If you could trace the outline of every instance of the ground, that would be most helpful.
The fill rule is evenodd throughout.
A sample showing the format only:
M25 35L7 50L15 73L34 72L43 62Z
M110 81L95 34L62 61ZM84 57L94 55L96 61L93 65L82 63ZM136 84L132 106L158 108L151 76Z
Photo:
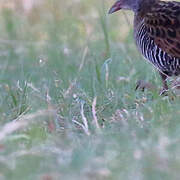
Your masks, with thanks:
M44 180L64 179L75 180L105 179L110 180L126 179L149 180L155 179L160 180L179 179L180 159L180 99L177 92L170 90L169 96L159 96L159 90L161 86L161 80L155 69L141 57L134 44L132 32L132 13L126 12L121 12L108 16L107 12L113 2L72 0L71 2L40 0L33 4L23 4L20 0L18 4L9 3L1 5L0 28L1 33L0 38L0 133L0 179L25 180L39 179ZM143 92L135 90L137 80L143 80L152 84L156 89L148 89Z

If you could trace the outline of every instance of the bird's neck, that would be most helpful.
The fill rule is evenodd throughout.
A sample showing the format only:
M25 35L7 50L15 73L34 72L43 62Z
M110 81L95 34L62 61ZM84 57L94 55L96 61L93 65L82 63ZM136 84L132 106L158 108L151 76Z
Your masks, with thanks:
M134 18L134 30L136 30L143 21L144 17L145 16L140 13L136 12L135 11Z
M151 9L155 4L159 2L159 0L139 0L137 4L136 3L136 8L134 9L133 10L136 15L144 16L144 15L150 11L151 11Z

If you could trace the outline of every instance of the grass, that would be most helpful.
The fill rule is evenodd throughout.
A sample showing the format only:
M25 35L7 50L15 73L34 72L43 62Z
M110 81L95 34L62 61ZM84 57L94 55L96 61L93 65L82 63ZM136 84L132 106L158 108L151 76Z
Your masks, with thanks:
M157 90L144 92L134 91L137 80L143 79L160 88L161 84L158 74L139 54L132 39L132 25L127 22L127 17L132 23L132 14L125 14L121 13L107 17L106 13L112 2L98 1L76 1L68 2L52 0L54 1L39 1L31 10L25 10L20 2L14 6L10 3L1 8L0 25L1 32L0 43L0 127L0 179L26 180L37 179L47 180L56 179L95 179L99 180L104 179L112 180L123 179L144 179L148 180L157 179L179 179L180 160L179 156L180 150L179 140L180 122L180 100L178 95L173 94L168 97L160 97Z

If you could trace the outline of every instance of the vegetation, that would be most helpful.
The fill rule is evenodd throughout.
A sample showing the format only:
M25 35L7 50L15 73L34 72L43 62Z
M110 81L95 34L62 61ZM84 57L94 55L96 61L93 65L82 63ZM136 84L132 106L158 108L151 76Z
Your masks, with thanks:
M119 179L138 180L144 179L149 180L156 179L160 180L179 179L180 159L180 145L179 141L180 135L180 101L178 92L171 91L169 97L162 97L158 95L161 83L158 73L139 54L133 41L132 28L132 14L122 12L108 17L107 12L112 2L89 0L79 0L65 1L61 0L15 1L1 1L0 30L1 34L0 39L0 132L0 179L17 180L28 180L39 179L43 180L66 179L81 180L98 179L115 180ZM154 90L135 91L136 82L140 79L150 82L158 88Z

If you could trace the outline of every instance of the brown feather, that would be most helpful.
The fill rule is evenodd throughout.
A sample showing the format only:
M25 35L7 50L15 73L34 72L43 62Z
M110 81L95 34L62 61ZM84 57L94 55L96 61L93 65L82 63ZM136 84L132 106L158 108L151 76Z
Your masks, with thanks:
M145 14L144 21L146 27L148 32L149 36L154 39L154 41L157 45L159 47L167 53L173 57L175 57L180 58L180 2L165 2L161 1L159 2L153 6L149 12Z

